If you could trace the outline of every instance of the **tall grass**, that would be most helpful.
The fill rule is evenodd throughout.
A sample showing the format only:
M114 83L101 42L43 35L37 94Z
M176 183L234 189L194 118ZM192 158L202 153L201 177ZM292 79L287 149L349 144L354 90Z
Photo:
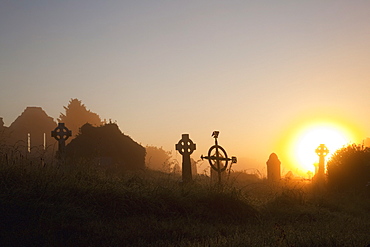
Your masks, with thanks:
M192 184L182 184L180 176L147 170L134 172L124 171L114 173L86 164L65 164L59 167L54 165L40 166L25 159L12 162L3 158L0 165L0 246L7 246L365 246L370 243L368 231L370 224L369 214L370 206L369 198L356 195L330 194L324 191L317 194L309 183L297 182L285 182L272 184L249 175L235 173L226 185L220 186L211 184L206 176L199 176Z

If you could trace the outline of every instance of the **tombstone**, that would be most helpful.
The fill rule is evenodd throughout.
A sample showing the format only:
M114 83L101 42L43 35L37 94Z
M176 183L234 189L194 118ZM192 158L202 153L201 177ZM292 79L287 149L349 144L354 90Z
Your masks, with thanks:
M267 169L267 177L268 181L273 182L279 181L281 178L280 167L281 163L278 157L275 153L271 153L267 162L266 161Z
M315 151L318 156L319 156L319 160L318 169L316 176L318 180L320 180L324 179L325 167L325 157L328 155L329 151L325 145L326 144L320 144L318 148Z
M0 117L0 147L1 147L6 144L7 139L6 137L6 133L7 127L4 126L4 122L2 117Z
M176 150L182 155L182 179L184 183L191 182L192 180L192 176L191 161L190 156L196 148L196 144L189 138L189 134L182 134L182 139L180 139L178 143L175 146Z
M215 145L211 146L211 147L208 152L208 156L201 156L201 160L206 159L208 160L210 165L213 170L217 172L218 182L220 185L222 180L222 175L226 170L228 166L228 162L231 161L231 164L238 162L236 157L228 158L227 154L224 148L218 145L218 140L217 140L219 133L219 131L214 131L211 136L215 138ZM211 169L211 177L212 175L212 171Z
M60 158L64 158L65 150L65 143L68 138L72 136L72 131L67 128L64 123L58 123L58 126L51 132L51 136L55 138L58 142L58 157Z
M2 131L5 127L4 126L4 122L2 117L0 117L0 131Z

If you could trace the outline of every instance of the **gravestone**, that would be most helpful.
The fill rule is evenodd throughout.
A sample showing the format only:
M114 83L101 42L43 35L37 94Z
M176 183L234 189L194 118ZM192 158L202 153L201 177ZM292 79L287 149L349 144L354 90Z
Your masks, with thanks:
M63 158L65 153L65 144L67 139L72 136L72 131L67 128L64 123L58 123L58 126L51 132L51 136L55 138L58 142L58 156L59 158Z
M192 181L192 176L191 161L190 156L196 149L196 144L189 138L189 134L182 134L182 139L180 139L178 143L175 146L176 150L182 155L182 179L184 183L186 183Z
M278 157L275 153L271 153L267 162L266 161L267 167L267 177L268 181L274 182L279 181L281 177L280 168L281 163Z
M212 169L217 172L218 178L218 183L221 184L223 171L224 172L225 172L228 166L228 162L231 161L231 164L238 162L236 157L228 158L227 154L224 148L219 145L218 144L218 140L217 140L219 133L219 131L214 131L211 136L215 138L215 145L211 146L211 147L208 152L208 156L201 156L201 159L207 159Z
M4 126L4 122L2 117L0 117L0 131L2 131L5 127Z
M320 180L324 179L325 167L325 157L328 155L329 151L325 144L320 144L318 148L315 151L318 156L319 156L319 160L318 169L316 176L318 180Z

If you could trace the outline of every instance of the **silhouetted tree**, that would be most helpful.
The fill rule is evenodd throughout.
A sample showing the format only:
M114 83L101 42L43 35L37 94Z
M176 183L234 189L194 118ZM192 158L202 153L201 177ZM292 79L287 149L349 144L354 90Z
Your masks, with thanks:
M365 190L367 185L370 180L370 149L365 147L361 145L350 145L343 148L336 151L336 152L328 162L327 167L327 172L328 184L330 188L335 189L340 191L351 190Z
M146 167L150 169L163 171L166 172L170 172L171 168L171 161L172 155L170 151L165 151L164 149L153 146L146 146L146 155L145 159Z
M65 114L61 113L59 118L58 119L59 122L63 122L68 129L72 130L72 137L75 137L79 132L79 130L84 124L88 123L92 125L93 126L101 126L103 123L100 118L99 115L87 109L85 105L81 103L81 101L77 99L71 99L67 107L64 106L65 112ZM69 139L68 142L70 141Z

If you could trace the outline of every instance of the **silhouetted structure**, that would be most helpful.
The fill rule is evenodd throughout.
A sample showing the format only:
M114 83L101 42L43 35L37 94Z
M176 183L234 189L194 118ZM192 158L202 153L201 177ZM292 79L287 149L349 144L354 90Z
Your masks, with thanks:
M8 148L7 149L8 137L8 128L4 126L4 122L2 117L0 117L0 156L2 153L6 153Z
M8 128L4 126L4 122L2 117L0 117L0 139L1 143L4 143L5 145L6 139L6 133Z
M208 159L210 165L212 169L216 171L218 176L218 182L221 183L222 177L222 173L226 171L228 164L229 161L232 161L232 163L236 163L237 162L237 158L236 157L228 158L226 151L222 147L218 145L218 141L217 140L219 133L219 131L214 131L211 136L215 138L215 145L211 146L211 147L208 152L208 156L201 156L201 159ZM211 179L212 177L212 170L211 172Z
M76 99L71 99L67 107L64 106L65 112L65 114L61 113L59 119L58 117L58 122L63 122L71 130L73 134L73 139L79 132L79 128L85 124L88 123L94 126L101 126L103 123L100 118L99 115L89 110L88 111L86 107L80 100ZM70 139L67 143L71 141Z
M281 175L280 168L281 163L278 157L275 153L271 153L267 162L266 161L267 167L267 177L268 181L275 182L280 180L281 179Z
M58 126L52 131L51 132L51 136L55 138L58 142L58 157L60 158L64 158L65 150L65 143L68 138L72 136L72 131L71 131L66 127L64 123L58 123Z
M319 160L318 171L316 175L316 177L319 181L320 180L324 179L325 167L325 157L329 152L329 151L325 145L326 144L320 144L320 145L315 151L318 156L319 156Z
M182 179L184 183L192 181L192 176L191 161L190 156L196 148L196 144L189 138L189 134L182 134L182 139L180 139L178 143L175 146L176 150L182 155Z
M130 137L125 135L121 132L116 124L106 124L102 126L95 127L90 124L86 124L81 127L80 132L66 147L66 157L77 162L83 160L91 162L94 161L99 164L108 168L127 169L140 169L145 168L145 148L134 141Z
M32 153L36 153L37 151L44 150L46 147L55 143L55 141L48 133L57 126L56 122L54 121L52 117L48 116L45 112L41 107L27 107L24 111L8 128L9 136L8 144L15 147L19 150L27 151Z
M4 129L5 128L3 119L4 118L0 117L0 131Z

